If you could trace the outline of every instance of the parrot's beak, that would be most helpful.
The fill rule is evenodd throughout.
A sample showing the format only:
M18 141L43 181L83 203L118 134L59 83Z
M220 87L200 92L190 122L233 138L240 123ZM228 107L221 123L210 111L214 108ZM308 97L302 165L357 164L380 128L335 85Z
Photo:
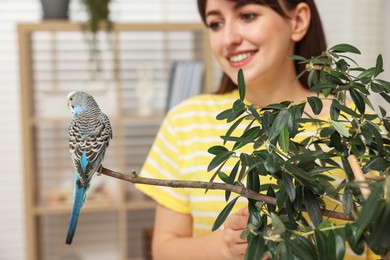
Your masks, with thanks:
M73 109L70 102L67 102L68 109L73 113Z

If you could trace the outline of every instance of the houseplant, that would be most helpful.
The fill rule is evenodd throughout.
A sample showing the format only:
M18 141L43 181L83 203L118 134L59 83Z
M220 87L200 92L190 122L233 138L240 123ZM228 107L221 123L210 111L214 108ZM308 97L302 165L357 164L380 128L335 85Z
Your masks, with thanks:
M362 254L365 244L377 254L386 255L390 249L390 194L389 190L390 174L390 117L385 109L379 108L381 114L375 114L368 96L373 92L378 93L390 104L390 83L378 78L383 69L382 55L378 56L375 67L367 69L361 68L346 53L360 54L359 50L350 45L340 44L329 49L319 56L308 59L298 56L290 56L305 64L311 91L316 92L318 96L308 97L306 102L299 104L293 104L287 101L262 108L244 104L245 90L245 82L241 70L238 75L240 97L231 108L221 113L216 118L232 122L231 127L222 138L224 142L234 142L233 148L229 150L223 146L210 147L209 152L215 155L209 166L209 171L216 169L213 177L218 176L228 184L243 186L257 193L264 189L270 197L276 198L276 205L248 199L249 219L247 230L241 235L249 241L246 259L260 259L265 253L273 259L291 259L295 257L303 259L343 259L346 240L355 253ZM328 216L333 209L327 208L324 199L329 199L341 206L342 210L340 218L354 221L339 224L323 219L324 214ZM309 105L315 115L321 113L323 105L322 99L332 98L328 121L304 116L304 107ZM305 129L301 127L308 122L318 125L318 131L300 142L294 140ZM327 173L337 169L343 170L345 179L335 188L331 183L331 179ZM236 200L232 199L216 220L213 228L216 229L224 222ZM233 158L238 159L236 170L227 176L223 172L223 166L226 161ZM234 131L244 119L252 122L241 136L234 136ZM276 179L276 185L260 182L260 175L267 176ZM252 153L236 153L236 148L252 145ZM353 107L347 105L347 93L351 96ZM309 220L302 215L304 211L308 212ZM231 196L227 191L226 201ZM267 219L272 219L272 225L268 223ZM370 172L377 173L373 177Z
M101 52L99 46L99 39L98 34L99 30L104 30L107 34L107 39L110 46L111 46L111 40L109 36L111 31L113 27L113 23L110 18L110 6L111 0L80 0L80 2L85 11L87 15L87 20L83 27L84 32L86 41L89 47L89 52L91 65L93 66L92 71L94 76L98 75L101 70Z
M287 101L261 108L245 104L245 81L241 69L238 74L238 85L240 98L233 103L231 108L218 114L217 119L230 121L231 126L222 138L222 145L212 147L208 150L214 157L207 168L214 173L210 182L190 181L160 180L139 177L135 173L128 175L112 171L104 168L101 173L130 182L179 188L186 187L208 189L226 189L226 206L215 220L213 230L219 229L231 211L238 197L230 199L233 192L248 199L249 218L247 228L241 235L243 239L248 239L247 259L261 259L265 254L271 259L344 259L346 242L356 254L362 254L366 245L377 254L390 258L390 116L385 109L379 106L379 115L375 113L369 98L373 92L380 94L386 102L390 103L390 82L377 78L383 72L383 62L381 54L377 58L375 66L367 69L361 67L349 56L361 53L359 50L349 44L340 44L326 50L320 56L307 59L299 56L290 56L306 65L310 90L318 94L297 105ZM320 114L323 108L323 99L332 99L328 119L313 118L303 112L306 105L311 108L314 115ZM296 138L305 130L304 123L312 123L317 125L318 131L296 142ZM327 173L335 170L341 171L344 175L343 179L336 187L332 183L332 177ZM235 131L244 120L251 120L241 135L235 135ZM224 170L224 164L233 158L237 163L230 172ZM342 210L326 207L325 199L330 200L337 204ZM272 183L260 183L260 175L272 178L276 181ZM239 153L238 149L250 145L252 153ZM346 221L339 223L322 218L325 216ZM351 96L352 107L348 103L347 93ZM218 176L224 183L213 182ZM225 145L228 141L232 143L230 150Z

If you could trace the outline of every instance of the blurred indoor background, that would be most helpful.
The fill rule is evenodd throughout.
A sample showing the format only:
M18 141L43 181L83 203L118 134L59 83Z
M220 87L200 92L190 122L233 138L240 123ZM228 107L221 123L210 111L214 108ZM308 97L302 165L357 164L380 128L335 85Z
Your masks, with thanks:
M19 36L29 36L28 25L40 23L42 19L42 7L39 0L0 0L0 116L1 120L0 137L0 163L3 170L0 174L0 260L49 259L148 259L149 233L153 220L153 203L134 190L131 184L124 184L106 177L94 177L94 185L86 209L82 213L73 246L64 246L72 192L72 172L67 147L67 127L72 117L66 107L66 96L69 91L80 89L92 92L105 111L112 119L114 130L114 139L107 152L105 166L122 171L139 170L165 112L170 89L169 84L172 74L172 65L177 61L201 61L206 71L207 92L214 89L219 75L203 44L204 33L197 24L185 27L181 32L167 32L163 24L200 23L195 0L112 0L110 5L112 22L129 25L107 39L106 35L98 35L101 39L101 71L94 75L88 68L88 51L84 35L78 31L65 32L63 27L51 32L36 30L27 41L19 41ZM385 71L381 78L390 81L390 2L381 0L316 0L323 21L329 46L340 43L349 43L361 50L362 56L356 56L356 61L363 67L374 66L378 53L383 55ZM70 0L69 21L80 22L87 19L85 11L80 5L81 0ZM145 32L134 30L134 23L152 23L154 29ZM26 99L31 106L22 112L22 103ZM383 101L378 97L372 101L375 107ZM18 24L23 24L25 29L18 32ZM23 135L29 139L23 143ZM184 70L187 65L176 68Z

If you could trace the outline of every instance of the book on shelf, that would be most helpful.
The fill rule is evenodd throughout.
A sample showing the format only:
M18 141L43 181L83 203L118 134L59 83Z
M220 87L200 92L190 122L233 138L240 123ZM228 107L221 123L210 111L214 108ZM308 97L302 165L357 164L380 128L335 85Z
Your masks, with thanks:
M199 61L175 61L172 65L170 75L167 97L166 111L168 111L182 101L188 98L199 94L202 92L202 88L204 81L204 70L205 70L203 62Z

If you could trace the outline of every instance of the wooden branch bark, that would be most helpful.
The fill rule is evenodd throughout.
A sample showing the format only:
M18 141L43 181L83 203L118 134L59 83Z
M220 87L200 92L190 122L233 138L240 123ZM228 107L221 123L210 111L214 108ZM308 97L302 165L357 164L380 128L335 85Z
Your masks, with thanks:
M244 197L252 199L274 205L277 205L277 201L276 198L257 193L253 191L242 186L238 186L229 184L221 183L198 181L165 180L148 178L140 177L134 171L130 174L125 174L118 172L102 167L100 173L105 175L126 181L130 182L134 184L140 184L160 186L166 186L174 188L195 188L215 190L221 190L230 191L240 195ZM329 217L344 220L353 221L354 217L345 213L322 209L323 215ZM304 208L301 210L306 211Z

